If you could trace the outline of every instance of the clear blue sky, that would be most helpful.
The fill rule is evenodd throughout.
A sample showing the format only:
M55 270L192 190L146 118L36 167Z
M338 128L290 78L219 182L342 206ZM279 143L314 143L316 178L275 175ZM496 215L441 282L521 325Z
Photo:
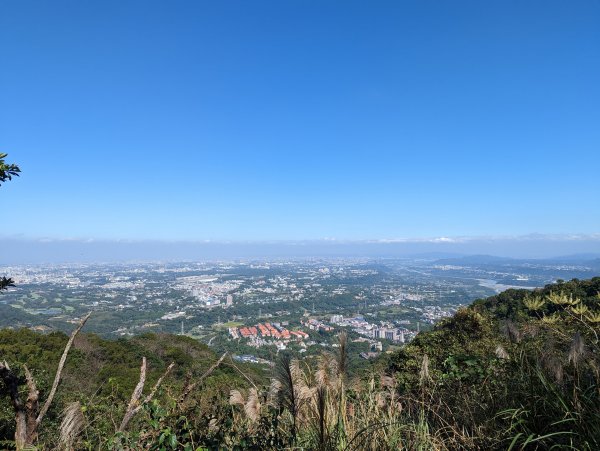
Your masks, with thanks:
M600 2L596 1L394 1L390 2L312 1L4 1L0 5L0 149L23 168L22 178L1 186L2 217L1 236L194 240L347 239L600 232Z

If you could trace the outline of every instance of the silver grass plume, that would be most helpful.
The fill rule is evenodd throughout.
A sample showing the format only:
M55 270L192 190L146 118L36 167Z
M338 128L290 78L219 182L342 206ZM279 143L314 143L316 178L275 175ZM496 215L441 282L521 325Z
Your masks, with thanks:
M298 391L298 397L300 401L304 401L311 400L314 396L316 392L318 387L312 387L312 388L307 385L303 385L305 386L300 387Z
M290 369L291 377L295 386L297 386L305 384L304 373L300 367L300 363L298 359L292 359L290 365Z
M521 341L521 333L519 329L517 327L512 321L508 320L505 324L505 330L507 335L511 341L512 342L517 342L517 343Z
M584 341L579 332L577 332L573 338L569 352L568 357L568 361L576 366L578 365L581 359L585 352L585 345Z
M431 378L430 379L429 366L429 359L427 354L424 354L422 361L420 372L420 384L422 385L429 381Z
M382 392L380 392L375 395L376 404L379 409L383 409L385 407L386 403L386 397L387 399L386 393Z
M310 388L306 382L304 371L300 367L300 363L298 359L293 359L290 365L291 374L295 389L297 392L299 400L305 400L313 397L314 391Z
M332 354L324 352L319 356L318 363L318 368L315 374L315 379L318 385L321 386L330 388L334 386L338 375L338 362Z
M247 401L244 406L244 410L248 419L253 423L254 423L259 419L261 410L261 404L258 392L256 388L251 388L248 397Z
M316 405L318 428L318 449L323 450L327 449L327 391L325 387L318 387L316 391Z
M229 401L230 405L245 405L246 401L242 393L238 390L235 389L230 391L230 396Z
M559 359L549 353L547 356L546 354L542 360L543 366L546 370L553 378L556 383L561 384L563 381L564 375L564 371L563 366Z
M78 402L72 402L67 405L63 412L63 419L60 426L60 444L67 450L72 450L75 441L83 429L85 422L85 420L81 404Z
M510 358L510 357L508 353L502 346L503 345L499 345L496 347L495 354L497 358L505 360Z
M209 422L209 423L208 427L210 432L214 433L218 432L219 428L218 420L216 418L212 418Z
M337 366L336 370L341 380L345 377L347 371L348 361L348 336L346 331L342 331L338 336L338 340L339 344L337 355Z
M268 405L276 408L279 407L280 402L279 397L280 399L280 393L282 389L282 384L277 378L272 378L270 384L268 394L268 401L267 399Z
M296 426L300 406L299 389L296 385L297 379L303 379L299 373L301 373L298 362L293 362L289 354L285 353L278 359L274 369L274 378L278 384L278 391L277 402L279 408L287 409L290 413L292 417L291 434L293 441L295 438L297 429ZM271 392L275 390L276 386L274 385Z
M393 388L395 384L395 383L394 379L390 376L385 375L381 375L380 382L380 384L384 387L389 388Z

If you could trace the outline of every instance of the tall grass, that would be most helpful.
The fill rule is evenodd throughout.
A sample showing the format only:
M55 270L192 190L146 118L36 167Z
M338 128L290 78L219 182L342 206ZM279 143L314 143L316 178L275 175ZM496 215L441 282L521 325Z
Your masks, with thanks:
M441 437L435 437L430 430L428 419L433 415L428 410L428 387L423 387L423 399L400 398L394 378L388 376L377 378L373 373L368 381L356 381L349 385L346 372L347 364L347 336L342 334L335 354L323 353L317 360L316 366L312 368L286 356L281 357L274 371L274 381L264 395L265 399L273 399L274 403L265 403L260 414L265 417L270 415L270 409L274 409L279 419L283 420L278 426L283 434L289 437L289 449L342 450L367 449L371 450L414 449L445 449ZM244 424L251 434L258 419L246 412L247 400L238 390L232 390L230 404L241 407L236 410L236 424Z

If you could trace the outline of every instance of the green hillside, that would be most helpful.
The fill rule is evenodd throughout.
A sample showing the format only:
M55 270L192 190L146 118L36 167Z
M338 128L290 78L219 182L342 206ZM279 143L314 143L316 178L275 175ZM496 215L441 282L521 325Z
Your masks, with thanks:
M600 445L599 351L598 336L600 329L600 277L592 280L563 282L533 291L512 289L486 299L477 301L451 318L440 323L432 331L418 335L415 340L389 359L386 370L394 377L400 396L420 398L423 404L422 412L434 436L439 438L444 447L457 447L493 449L548 449L554 446L576 449L598 449Z
M219 366L207 374L210 367L219 359L206 345L184 336L146 334L130 339L106 340L92 334L79 334L68 357L57 394L40 431L38 446L42 449L53 449L59 445L59 432L65 409L77 401L84 416L85 426L76 442L76 449L106 449L120 437L115 432L124 414L131 395L139 379L142 357L146 357L148 369L144 397L171 363L175 364L156 396L130 424L132 446L142 429L153 438L161 429L150 433L147 428L153 425L153 415L188 415L196 421L203 421L200 416L193 413L214 405L226 405L230 387L263 381L265 376L258 370L224 359ZM0 361L5 359L21 380L22 399L26 397L24 366L28 367L36 381L42 402L47 395L68 336L59 332L41 334L25 329L17 330L0 330ZM7 391L7 387L0 378L0 449L13 447L15 428L14 413ZM180 399L187 385L199 380L206 375L200 384L196 385L179 405L174 406L173 402ZM123 445L129 442L121 439Z

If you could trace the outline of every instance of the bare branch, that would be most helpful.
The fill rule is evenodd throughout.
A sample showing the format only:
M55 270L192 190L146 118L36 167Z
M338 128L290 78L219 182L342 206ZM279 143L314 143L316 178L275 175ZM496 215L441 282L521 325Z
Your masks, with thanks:
M139 404L139 400L142 394L145 382L146 376L146 359L144 356L142 359L142 364L140 370L140 379L133 392L125 414L122 421L120 426L117 432L122 432L125 428L130 420L133 416L135 407Z
M139 412L143 406L151 401L158 390L165 377L167 376L175 365L174 362L169 365L163 375L158 379L150 393L150 394L145 397L142 402L139 401L141 397L145 382L146 374L146 358L143 357L140 373L140 379L133 393L129 404L120 426L117 432L123 432L132 418Z
M66 345L59 363L53 384L50 392L36 420L36 424L39 425L47 412L51 404L56 393L57 388L60 381L64 365L69 352L75 338L91 315L91 312L82 318L77 328L72 333Z
M200 383L207 377L220 365L227 355L226 351L219 359L216 363L211 366L202 376L193 383L186 385L182 394L179 399L179 403L182 403L196 386Z
M228 365L233 367L236 370L247 380L252 384L255 389L259 389L258 388L251 378L246 375L239 367L234 364L233 359L230 359L231 361Z
M153 398L156 392L160 386L163 380L170 372L175 365L173 361L167 368L164 374L158 379L151 392L144 400L143 403L136 408L136 412L140 409L142 405L149 403Z
M36 384L27 366L23 365L25 373L28 390L28 395L25 406L26 410L27 438L27 443L34 443L37 437L37 428L38 424L36 418L39 406L39 392L36 386Z

